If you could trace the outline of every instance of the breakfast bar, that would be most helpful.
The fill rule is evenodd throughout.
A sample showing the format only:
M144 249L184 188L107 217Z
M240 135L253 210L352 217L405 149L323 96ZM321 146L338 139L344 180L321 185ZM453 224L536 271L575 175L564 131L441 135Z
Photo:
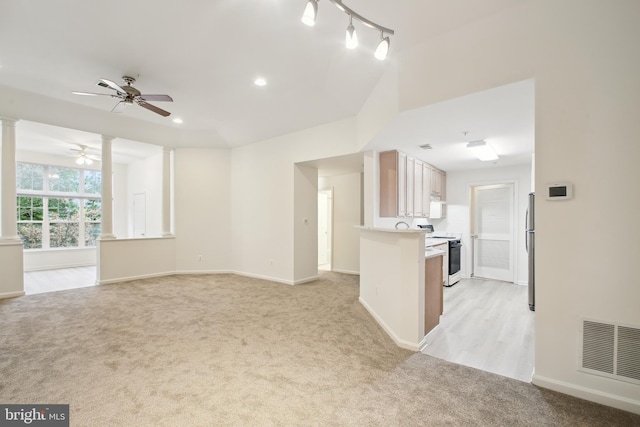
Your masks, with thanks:
M445 252L435 249L425 249L425 231L417 229L396 229L360 227L360 302L394 341L399 346L410 350L419 351L424 344L426 334L438 325L442 307L442 258Z

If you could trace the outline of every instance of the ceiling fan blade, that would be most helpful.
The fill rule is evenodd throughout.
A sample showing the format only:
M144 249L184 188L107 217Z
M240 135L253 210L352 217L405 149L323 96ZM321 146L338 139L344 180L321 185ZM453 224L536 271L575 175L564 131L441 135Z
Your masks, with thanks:
M173 99L168 95L159 95L155 94L153 95L143 94L139 97L144 101L158 101L169 102L173 102Z
M117 97L117 95L110 94L96 93L83 92L73 91L72 94L87 96L104 96Z
M164 110L151 104L147 103L143 101L139 101L138 103L141 107L145 108L162 116L165 117L169 116L171 113Z
M123 112L126 106L126 102L122 101L120 101L115 105L111 111L111 112L115 113L119 113Z
M119 93L126 94L127 92L121 87L112 81L103 78L99 80L96 84L99 86L112 89Z

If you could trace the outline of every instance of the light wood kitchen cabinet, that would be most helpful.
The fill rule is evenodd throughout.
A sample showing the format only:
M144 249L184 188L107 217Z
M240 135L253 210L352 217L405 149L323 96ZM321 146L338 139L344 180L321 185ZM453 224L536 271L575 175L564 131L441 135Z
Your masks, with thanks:
M442 274L442 270L443 256L437 256L425 259L425 335L439 324L439 318L443 311L443 299Z
M402 217L406 216L406 154L396 151L388 151L379 153L380 217Z
M404 153L394 150L379 153L380 191L380 217L419 217L428 218L430 211L430 206L432 182L432 167L428 164Z
M448 242L440 244L433 246L433 249L437 249L444 252L443 258L442 256L443 261L442 266L442 285L445 286L449 283L447 283L449 273L448 268L449 263L448 260L449 246Z
M422 177L422 202L423 206L422 211L423 217L429 217L430 211L431 182L431 166L427 163L423 163Z
M436 168L432 167L430 177L431 175L431 194L434 196L440 197L440 200L445 200L446 192L446 173Z
M415 173L415 158L407 155L406 158L406 173L405 177L406 183L406 192L405 194L406 204L405 217L414 217L414 207L415 179L414 177Z
M414 214L413 216L417 218L421 217L425 217L424 212L424 205L423 201L424 197L423 186L423 171L424 163L416 158L414 166L414 205Z

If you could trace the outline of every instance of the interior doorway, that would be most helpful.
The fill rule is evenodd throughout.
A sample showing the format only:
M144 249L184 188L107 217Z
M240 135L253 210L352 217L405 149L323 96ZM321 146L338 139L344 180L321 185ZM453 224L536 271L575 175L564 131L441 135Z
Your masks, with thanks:
M514 232L515 192L514 183L503 183L491 185L472 186L472 222L471 226L473 241L473 255L472 276L476 277L510 282L514 282Z
M333 189L318 190L318 269L321 270L331 271L332 267L332 250L333 210Z

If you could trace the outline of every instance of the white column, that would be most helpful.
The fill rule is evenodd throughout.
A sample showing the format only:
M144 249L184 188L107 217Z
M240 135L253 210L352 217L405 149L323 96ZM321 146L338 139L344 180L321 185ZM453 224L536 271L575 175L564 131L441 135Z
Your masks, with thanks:
M2 122L1 159L1 184L0 191L1 219L0 240L7 242L13 242L20 241L17 231L17 220L16 201L17 197L16 186L16 150L15 123L19 120L5 117L0 117Z
M102 223L100 240L116 239L113 233L113 215L112 162L112 147L111 147L114 137L102 135L102 163L101 167L102 179L102 197L101 201L102 205L101 219Z
M170 198L171 192L171 155L172 149L164 147L163 150L162 179L162 236L172 236L171 229L171 202Z

